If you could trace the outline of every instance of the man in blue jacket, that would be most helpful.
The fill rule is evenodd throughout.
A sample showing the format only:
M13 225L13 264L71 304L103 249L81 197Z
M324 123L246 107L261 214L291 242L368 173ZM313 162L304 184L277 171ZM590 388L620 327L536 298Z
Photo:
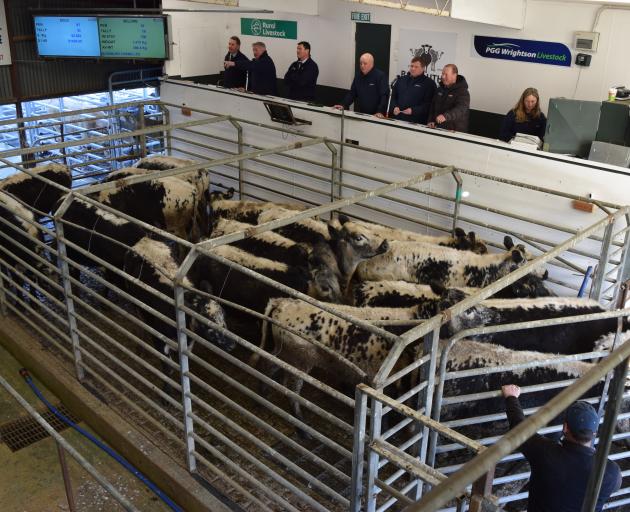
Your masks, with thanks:
M256 94L265 95L277 95L277 80L275 64L267 52L265 43L261 42L256 42L252 44L253 59L250 61L241 61L236 63L237 67L249 73L247 90Z
M346 95L342 103L334 107L339 109L343 108L348 109L351 104L355 103L355 111L363 113L376 115L378 117L384 117L387 108L388 92L388 85L387 78L383 72L374 67L374 57L368 53L362 54L359 61L360 73L356 75L352 83L350 91Z
M409 73L398 79L392 91L391 108L390 112L394 118L411 122L425 124L427 123L429 111L434 94L437 87L434 81L424 74L425 67L420 58L414 56L409 67Z
M297 48L296 52L298 60L292 63L285 75L284 80L287 93L287 98L302 101L313 101L315 98L315 92L316 84L319 72L317 64L312 59L310 55L311 51L311 44L305 41L302 41L297 44Z
M592 446L599 424L598 414L589 403L584 401L577 401L567 409L563 429L564 439L559 443L540 435L536 434L523 443L519 449L527 459L531 468L529 496L527 512L581 512L589 477L593 467L595 451ZM622 476L619 466L615 462L608 460L595 510L601 512L604 504L612 494L620 488ZM502 393L506 402L506 412L510 427L513 428L525 419L519 399L521 390L518 386L510 384L502 386Z
M228 52L225 56L224 61L224 68L225 70L222 85L227 88L237 88L245 86L246 78L245 72L241 67L237 67L235 63L240 63L249 62L246 56L240 52L241 41L236 35L229 38L228 47Z

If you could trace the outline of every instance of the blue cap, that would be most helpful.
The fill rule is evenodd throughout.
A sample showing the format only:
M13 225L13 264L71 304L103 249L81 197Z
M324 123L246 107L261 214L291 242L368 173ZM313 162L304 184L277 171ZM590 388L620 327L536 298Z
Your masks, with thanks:
M599 425L599 418L597 413L593 407L586 401L577 401L568 408L566 414L566 422L571 432L575 434L584 436L596 433Z

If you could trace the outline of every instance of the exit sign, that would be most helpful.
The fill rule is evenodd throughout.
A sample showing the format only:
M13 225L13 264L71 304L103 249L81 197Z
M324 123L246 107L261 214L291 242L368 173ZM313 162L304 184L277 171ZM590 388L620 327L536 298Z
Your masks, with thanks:
M367 12L351 12L351 19L352 21L363 22L371 22L371 13Z

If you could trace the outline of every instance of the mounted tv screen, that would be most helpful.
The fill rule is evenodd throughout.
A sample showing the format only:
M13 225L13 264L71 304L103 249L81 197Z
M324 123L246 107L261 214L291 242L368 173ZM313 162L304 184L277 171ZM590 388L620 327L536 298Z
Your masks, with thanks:
M71 16L43 15L34 17L37 47L39 55L43 57L60 57L116 59L162 60L168 59L168 42L166 16Z
M106 58L162 59L167 58L165 31L165 18L161 17L99 17L98 22L101 45L101 57Z
M38 52L40 56L49 57L55 56L64 57L100 57L100 49L98 23L96 17L72 16L55 17L51 16L34 16L35 30Z

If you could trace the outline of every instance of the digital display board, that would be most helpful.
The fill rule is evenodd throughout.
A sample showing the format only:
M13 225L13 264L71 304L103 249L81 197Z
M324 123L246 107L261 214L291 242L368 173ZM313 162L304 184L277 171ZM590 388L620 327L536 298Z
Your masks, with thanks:
M74 16L43 15L34 17L35 31L38 52L41 57L90 57L108 59L134 59L145 60L150 59L163 60L168 58L167 22L165 16Z
M160 17L151 18L147 17L99 17L98 22L101 45L101 57L107 58L166 59L166 52L164 30L164 18Z
M100 57L100 47L97 17L73 16L34 16L36 40L39 54L43 56L94 57Z

